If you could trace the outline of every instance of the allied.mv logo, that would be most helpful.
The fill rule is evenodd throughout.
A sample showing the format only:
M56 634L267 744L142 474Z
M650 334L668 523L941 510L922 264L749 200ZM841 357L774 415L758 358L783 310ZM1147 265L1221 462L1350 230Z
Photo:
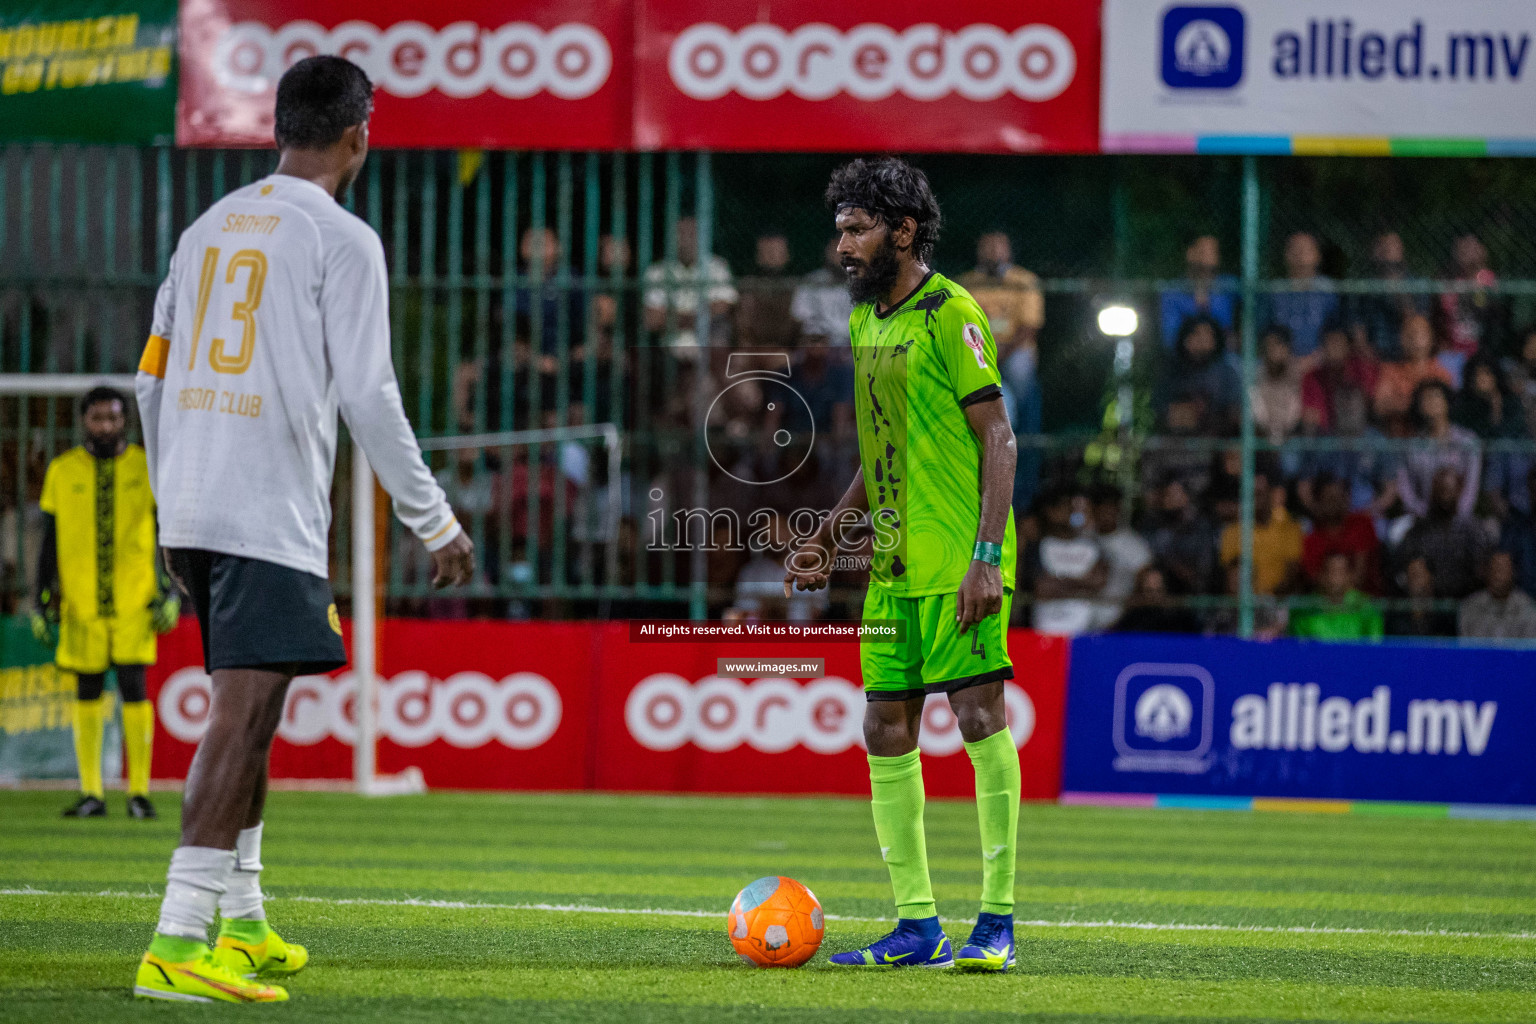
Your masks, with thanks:
M1141 662L1126 666L1115 679L1114 692L1113 742L1116 755L1112 768L1122 772L1168 772L1196 775L1208 769L1213 738L1215 689L1213 677L1202 665Z
M1244 68L1244 14L1239 8L1227 5L1172 6L1163 17L1161 73L1164 83L1173 89L1230 89L1241 81Z
M1189 696L1178 686L1164 683L1154 685L1145 690L1137 700L1134 709L1135 729L1136 735L1149 737L1158 743L1165 743L1176 738L1188 735L1193 717L1193 708Z

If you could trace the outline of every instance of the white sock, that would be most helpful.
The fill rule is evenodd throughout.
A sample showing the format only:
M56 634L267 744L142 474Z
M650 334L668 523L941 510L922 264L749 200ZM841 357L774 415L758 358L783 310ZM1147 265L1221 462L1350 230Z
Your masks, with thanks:
M237 839L234 866L229 875L226 891L218 900L219 913L226 919L265 920L263 897L259 882L262 866L260 852L263 822L240 832Z
M233 867L234 855L232 851L183 845L173 852L168 872L166 890L156 931L162 934L206 943L220 895L225 892L227 879Z

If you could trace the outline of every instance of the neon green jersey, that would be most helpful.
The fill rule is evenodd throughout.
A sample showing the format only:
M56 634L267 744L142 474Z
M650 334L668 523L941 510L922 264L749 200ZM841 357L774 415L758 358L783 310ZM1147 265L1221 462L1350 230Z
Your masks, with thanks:
M996 349L985 315L965 288L932 271L912 294L882 316L869 303L856 307L849 321L855 366L855 398L861 465L876 533L870 583L893 594L912 597L956 592L971 563L979 523L981 448L967 421L964 406L1000 396ZM1004 587L1015 586L1015 531L1012 514L1008 514L1001 567Z

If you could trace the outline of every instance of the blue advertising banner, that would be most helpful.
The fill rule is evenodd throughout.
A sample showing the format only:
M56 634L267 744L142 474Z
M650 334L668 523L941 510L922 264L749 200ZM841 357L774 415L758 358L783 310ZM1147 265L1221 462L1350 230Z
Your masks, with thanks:
M1536 98L1536 25L1530 0L1305 0L1104 0L1100 144L1106 152L1181 152L1316 155L1536 155L1536 126L1530 114Z
M1075 639L1071 653L1067 703L1063 790L1079 792L1526 804L1536 803L1536 752L1531 739L1536 720L1536 652L1432 646L1359 645L1202 638L1106 636Z

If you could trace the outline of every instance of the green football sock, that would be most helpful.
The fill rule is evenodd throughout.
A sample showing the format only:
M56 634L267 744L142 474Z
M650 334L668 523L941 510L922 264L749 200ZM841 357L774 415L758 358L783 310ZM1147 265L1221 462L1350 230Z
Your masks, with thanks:
M219 934L221 938L227 936L252 944L258 944L266 938L268 933L268 925L265 919L259 920L250 920L234 918L221 918Z
M153 937L149 950L153 954L172 963L182 963L198 959L209 952L208 947L205 943L176 936L162 934L157 932Z
M1019 757L1010 732L1004 729L976 743L966 742L965 747L973 763L983 859L982 912L1009 915L1013 910L1017 831L1021 789L1021 777Z
M869 756L873 814L878 840L889 871L899 917L918 919L936 916L936 909L929 876L923 816L925 797L918 749L898 757Z

